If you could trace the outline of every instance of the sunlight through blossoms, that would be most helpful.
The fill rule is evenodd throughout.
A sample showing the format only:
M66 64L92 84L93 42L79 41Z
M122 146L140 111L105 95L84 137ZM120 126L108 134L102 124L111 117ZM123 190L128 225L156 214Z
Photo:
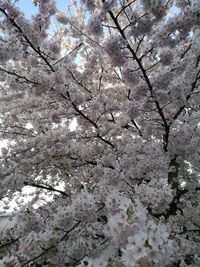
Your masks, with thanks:
M86 267L200 267L200 259L200 108L200 0L79 0L66 1L66 9L60 1L50 0L32 0L33 10L27 10L20 1L0 0L0 164L0 257L0 267Z

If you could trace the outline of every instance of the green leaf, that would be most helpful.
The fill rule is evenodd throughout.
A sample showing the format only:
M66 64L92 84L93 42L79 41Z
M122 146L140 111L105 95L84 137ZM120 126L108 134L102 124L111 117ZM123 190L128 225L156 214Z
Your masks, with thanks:
M127 209L128 220L131 220L133 216L133 213L130 207Z
M7 267L15 267L11 264L13 263L7 262L6 262L3 264Z

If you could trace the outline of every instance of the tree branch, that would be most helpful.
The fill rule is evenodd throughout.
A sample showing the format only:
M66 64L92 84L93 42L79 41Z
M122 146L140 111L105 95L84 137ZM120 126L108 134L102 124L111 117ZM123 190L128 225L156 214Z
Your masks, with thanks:
M127 44L127 47L133 56L133 57L136 61L142 72L144 77L145 82L146 80L147 85L155 104L159 114L162 120L165 133L163 136L163 147L164 151L167 151L168 145L169 136L170 130L170 126L169 126L165 117L162 109L158 101L154 99L153 92L153 88L145 70L140 59L137 56L130 44ZM127 40L126 36L125 36L124 32L120 26L118 21L116 17L114 15L112 11L108 11L108 12L110 15L123 39ZM102 0L103 4L105 1L106 0Z
M57 189L53 187L48 185L44 185L31 182L25 181L24 184L25 186L29 186L37 188L44 189L50 191L59 193L66 197L68 197L70 196L63 191Z
M23 32L19 25L16 23L14 19L9 18L7 13L6 12L6 11L1 8L0 9L0 10L7 18L14 27L17 28L17 29L22 35L31 48L37 53L44 62L48 65L51 70L51 71L55 72L54 68L51 65L48 61L42 54L39 48L38 49L36 48L35 47L30 40Z

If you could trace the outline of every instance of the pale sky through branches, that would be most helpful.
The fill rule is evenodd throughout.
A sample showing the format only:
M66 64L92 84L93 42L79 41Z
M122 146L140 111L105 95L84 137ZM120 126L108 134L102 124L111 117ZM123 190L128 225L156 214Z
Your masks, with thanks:
M24 14L25 13L27 17L31 18L32 15L37 12L37 8L33 5L32 0L19 0L18 3L18 5L23 12L24 10ZM70 5L72 4L71 1L72 0L59 0L55 1L57 2L57 8L65 12Z
M23 12L24 10L24 12L28 18L32 18L30 17L37 12L37 8L33 5L32 0L19 0L18 3L18 5ZM64 12L68 11L67 10L72 4L71 0L57 0L57 8L63 11ZM176 13L178 10L178 8L174 7L173 9L172 7L172 11ZM70 9L73 10L73 9L74 8Z

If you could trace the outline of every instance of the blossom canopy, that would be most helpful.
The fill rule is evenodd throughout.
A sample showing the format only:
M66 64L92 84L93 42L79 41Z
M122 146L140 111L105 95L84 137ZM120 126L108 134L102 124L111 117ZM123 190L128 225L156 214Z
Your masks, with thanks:
M199 155L200 141L200 1L192 0L73 0L66 13L58 9L55 0L33 0L38 12L29 19L18 7L17 1L0 0L0 139L7 144L1 151L0 160L0 197L1 213L12 221L9 227L0 227L0 266L5 267L41 266L62 267L71 266L84 267L200 267L200 159ZM14 200L15 206L11 209Z

